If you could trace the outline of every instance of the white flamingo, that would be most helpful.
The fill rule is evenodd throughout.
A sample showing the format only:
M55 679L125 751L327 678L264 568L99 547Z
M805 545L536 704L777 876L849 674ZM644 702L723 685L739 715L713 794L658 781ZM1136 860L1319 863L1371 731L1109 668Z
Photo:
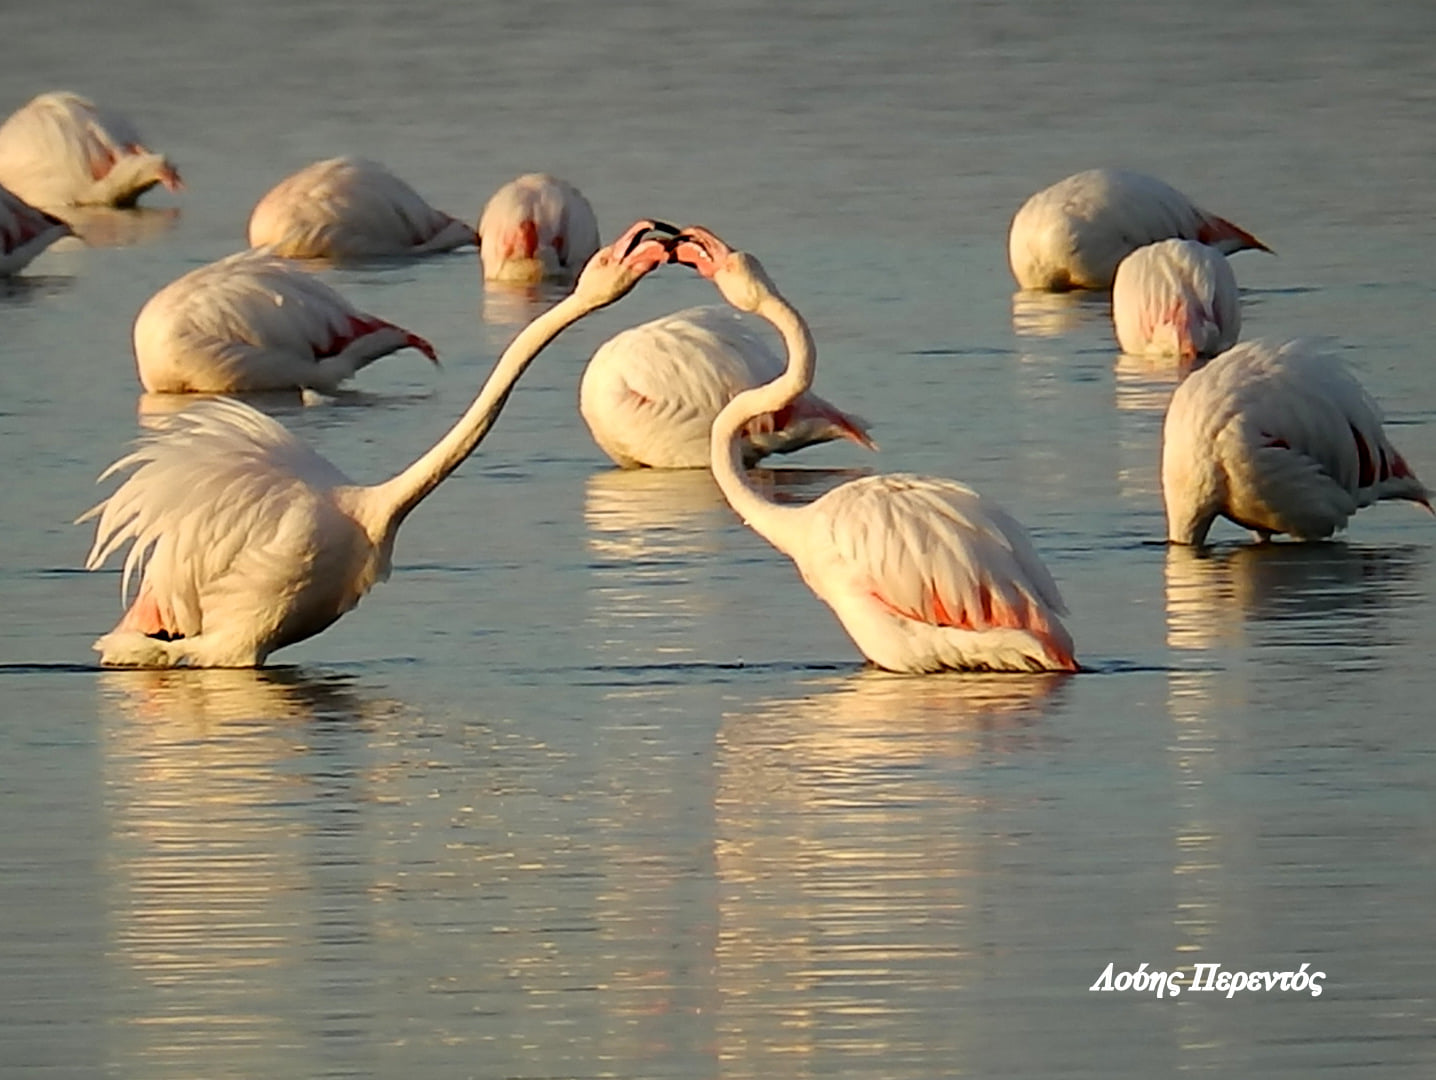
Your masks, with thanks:
M1226 257L1214 248L1193 240L1169 239L1140 247L1120 262L1113 284L1112 304L1115 333L1123 352L1136 356L1173 357L1186 362L1212 357L1234 345L1240 334L1241 320L1237 283Z
M430 206L412 187L381 164L368 159L346 156L316 162L287 177L264 195L253 210L247 231L251 247L266 247L287 258L339 260L441 252L476 243L475 231L467 224Z
M732 306L764 317L776 327L788 348L788 366L776 379L737 394L713 421L710 466L726 499L747 524L795 561L807 585L831 607L860 650L877 665L898 672L926 672L946 669L1077 671L1071 638L1057 616L1065 612L1059 591L1016 519L966 486L949 480L900 474L866 477L839 486L807 506L783 506L769 500L753 487L742 466L742 431L754 417L782 410L812 384L816 350L806 321L777 291L756 258L731 248L705 228L689 226L672 245L676 258L711 280Z
M79 205L131 207L143 193L158 184L174 192L183 187L179 173L164 155L149 151L135 127L123 116L101 109L80 95L67 91L39 95L14 113L0 127L0 183L31 204L48 208Z
M507 348L469 409L437 444L391 480L372 486L359 486L275 421L239 402L219 398L159 420L160 427L103 474L133 470L118 488L80 520L99 518L87 568L94 569L128 543L123 579L125 592L136 573L141 577L135 599L115 629L95 642L105 665L155 667L246 667L261 664L272 651L318 633L352 608L375 583L388 577L396 531L413 508L470 454L494 423L516 381L536 355L567 325L625 295L642 277L669 258L666 243L645 235L656 223L642 221L591 260L570 296L528 324Z
M72 230L66 222L30 205L0 185L0 277L11 275L21 270L43 251L60 238L72 234Z
M528 285L547 280L570 280L600 246L599 233L593 209L582 193L568 182L546 174L531 173L506 183L489 199L479 219L478 233L485 280Z
M580 385L580 411L596 442L613 461L624 468L706 468L709 464L709 443L713 420L737 392L778 377L785 364L731 307L692 308L627 329L600 346L586 366ZM753 418L741 434L743 461L750 466L769 454L790 452L818 443L845 437L873 450L864 421L841 411L818 396L805 392L783 410Z
M1124 170L1094 169L1073 175L1030 197L1014 216L1009 236L1009 259L1014 276L1023 290L1110 289L1118 263L1137 248L1167 238L1186 238L1208 244L1227 254L1244 249L1271 250L1252 235L1229 221L1198 207L1180 192L1156 178Z
M1407 499L1430 508L1430 494L1385 436L1379 408L1341 361L1302 340L1277 343L1258 340L1239 344L1192 373L1173 393L1164 424L1162 479L1169 539L1176 543L1201 545L1219 515L1253 531L1262 541L1281 533L1305 540L1325 538L1344 526L1355 511L1382 499Z
M134 349L141 382L151 392L227 393L311 388L329 393L372 361L408 346L436 361L435 349L422 337L355 308L329 286L285 260L262 252L241 252L188 273L161 289L142 308L134 324Z

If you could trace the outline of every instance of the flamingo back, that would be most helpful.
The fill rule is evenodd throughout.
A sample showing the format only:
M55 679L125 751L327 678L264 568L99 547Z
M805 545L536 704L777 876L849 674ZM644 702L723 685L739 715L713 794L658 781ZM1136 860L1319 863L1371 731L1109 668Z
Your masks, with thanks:
M1114 327L1122 351L1132 355L1175 357L1187 361L1214 356L1234 345L1240 332L1241 318L1236 279L1226 258L1216 249L1192 240L1169 239L1140 247L1119 263L1113 285L1112 303Z
M596 217L590 203L578 188L565 180L542 173L528 173L505 184L490 197L480 216L478 230L485 280L530 283L550 278L569 278L575 276L599 248L600 240Z

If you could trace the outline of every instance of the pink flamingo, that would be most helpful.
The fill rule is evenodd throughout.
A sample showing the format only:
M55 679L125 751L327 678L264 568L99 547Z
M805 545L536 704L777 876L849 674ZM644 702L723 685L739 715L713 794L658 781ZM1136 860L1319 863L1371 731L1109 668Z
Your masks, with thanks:
M157 184L176 192L184 187L178 172L165 156L148 150L134 126L126 118L101 109L82 96L67 91L38 95L0 125L0 183L28 203L48 208L81 205L132 207L140 196Z
M575 186L561 179L539 173L525 174L502 186L488 201L479 219L480 254L486 281L530 285L546 280L569 281L599 247L599 231L591 204Z
M134 325L133 339L140 380L148 392L226 393L307 388L330 392L369 363L402 348L413 347L437 363L436 352L426 339L355 308L325 283L282 259L262 252L244 251L193 271L162 288L141 309Z
M738 392L777 377L785 365L730 307L705 307L686 310L627 329L601 345L588 363L580 383L580 411L596 442L613 461L624 468L706 468L709 464L709 442L713 419ZM748 467L769 454L788 452L843 437L875 450L863 420L840 411L818 396L805 392L782 411L754 417L741 434L742 459Z
M533 320L506 349L468 410L430 450L392 479L373 486L355 485L329 462L266 415L231 399L208 400L166 418L101 477L133 469L115 491L80 519L99 518L87 568L94 569L125 545L124 592L135 575L141 577L136 597L117 626L94 644L105 665L152 667L249 667L261 664L272 651L317 634L355 606L374 584L388 577L396 532L409 513L476 448L497 418L514 385L536 355L566 326L625 295L650 271L668 260L667 244L646 234L658 224L642 220L590 260L571 295Z
M0 186L0 277L16 273L57 240L72 233L70 226L61 220L27 203L4 188Z
M1027 290L1110 289L1118 263L1138 247L1168 238L1192 239L1215 247L1226 254L1245 249L1271 250L1238 226L1193 204L1185 195L1156 178L1124 170L1094 169L1073 175L1031 196L1014 217L1009 236L1009 261L1018 285Z
M795 561L807 585L829 605L867 659L888 670L913 673L945 670L1077 671L1071 638L1058 618L1065 610L1057 587L1016 519L969 488L951 480L900 474L866 477L843 484L807 506L778 505L753 488L742 466L742 431L757 416L782 411L810 387L815 371L815 345L804 318L781 296L755 257L732 249L707 229L689 226L671 244L675 258L710 279L733 307L765 317L780 332L788 351L787 369L770 381L738 393L715 418L711 438L711 468L726 499L747 524Z
M376 161L348 156L328 159L311 164L278 183L255 206L248 225L248 239L252 247L269 247L274 254L290 258L343 260L396 255L419 255L446 251L477 242L472 227L430 206L413 188Z
M1301 340L1275 343L1258 340L1239 344L1192 373L1173 393L1164 424L1162 479L1169 541L1182 544L1202 545L1215 518L1222 516L1254 532L1261 541L1285 533L1302 540L1323 539L1342 527L1357 510L1382 499L1406 499L1430 507L1430 494L1383 433L1380 409L1342 362Z
M1120 262L1113 285L1112 304L1116 336L1123 351L1131 355L1173 357L1186 362L1212 357L1234 345L1240 334L1241 318L1236 279L1225 256L1214 248L1192 240L1170 239L1140 247Z

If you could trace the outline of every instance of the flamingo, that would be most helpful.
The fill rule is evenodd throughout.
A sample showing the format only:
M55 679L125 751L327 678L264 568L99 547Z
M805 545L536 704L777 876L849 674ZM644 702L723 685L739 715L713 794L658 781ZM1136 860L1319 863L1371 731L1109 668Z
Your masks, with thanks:
M1193 239L1229 253L1245 249L1272 250L1245 230L1193 204L1185 195L1156 178L1124 170L1094 169L1073 175L1031 196L1014 217L1009 236L1009 257L1012 270L1020 288L1051 291L1111 288L1118 263L1138 247L1171 237Z
M1430 508L1430 494L1383 433L1380 409L1342 362L1306 341L1273 342L1258 340L1239 344L1192 373L1174 392L1164 422L1162 478L1169 541L1201 546L1214 520L1221 515L1253 531L1262 542L1282 533L1304 540L1322 539L1344 526L1355 511L1382 499L1407 499Z
M1226 257L1214 248L1192 240L1168 239L1139 248L1120 262L1113 285L1112 304L1115 333L1125 354L1173 357L1188 363L1217 355L1234 345L1240 332L1241 318L1236 280Z
M73 233L69 225L58 218L29 204L0 185L0 277L16 273L57 240Z
M709 463L709 440L713 419L737 392L775 378L785 365L731 308L711 306L685 310L625 330L600 346L586 367L580 385L580 411L596 442L615 463L626 468L707 468ZM741 435L743 461L748 467L769 454L790 452L815 444L844 437L874 450L864 422L805 392L783 411L753 418Z
M280 182L261 199L251 214L247 236L252 247L269 247L275 254L290 258L339 260L396 255L413 255L443 252L477 242L472 227L430 206L414 189L378 162L346 155L313 163Z
M134 325L134 348L141 381L147 391L221 393L309 388L331 393L343 382L372 361L405 347L415 348L437 364L436 352L426 339L355 308L329 286L283 259L263 252L240 252L181 276L155 294L141 309Z
M908 674L944 670L1077 671L1071 638L1057 616L1066 612L1059 591L1018 521L965 485L950 480L903 474L869 476L845 483L804 507L783 506L765 497L752 485L742 467L742 431L755 417L782 411L812 384L816 350L807 322L778 292L756 257L731 248L706 228L689 226L670 243L675 258L713 282L731 306L766 318L781 334L788 351L788 366L776 378L736 394L713 422L710 450L713 475L729 503L747 524L794 561L807 585L831 608L861 651L879 667Z
M525 326L504 352L472 404L448 433L409 467L382 484L361 487L271 418L235 400L213 399L166 418L100 478L133 469L116 490L79 520L98 517L95 539L85 565L93 570L126 544L122 596L138 573L137 595L116 627L94 643L104 665L150 667L248 667L260 665L272 651L319 633L355 605L372 586L389 575L396 532L408 513L469 455L494 423L515 383L536 355L566 326L625 295L644 276L669 258L665 242L646 236L650 228L673 234L672 228L641 220L590 261L572 294Z
M159 183L172 192L183 189L180 174L164 155L149 151L134 126L124 117L101 109L87 99L72 92L54 92L38 95L0 125L0 183L31 204L49 208L80 205L131 207L141 195Z
M540 172L517 177L500 188L488 201L479 219L478 232L485 280L515 284L534 284L547 279L569 281L599 247L599 233L593 209L582 193L568 182Z

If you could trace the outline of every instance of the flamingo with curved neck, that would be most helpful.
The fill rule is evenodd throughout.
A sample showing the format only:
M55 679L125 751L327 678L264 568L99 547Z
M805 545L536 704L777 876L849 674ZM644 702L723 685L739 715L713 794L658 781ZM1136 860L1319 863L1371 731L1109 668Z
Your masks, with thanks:
M969 488L951 480L902 474L866 477L843 484L805 507L780 506L753 487L743 469L740 432L754 416L782 409L812 385L817 351L807 322L779 292L756 257L731 248L705 227L689 226L670 243L674 258L711 280L731 305L766 319L778 330L788 350L788 365L778 377L735 395L714 420L710 444L712 472L726 498L747 524L795 562L808 586L829 605L865 657L884 669L912 673L946 670L1077 671L1071 637L1057 617L1066 612L1057 587L1016 519Z
M354 485L333 465L269 417L233 400L213 400L172 416L104 474L134 470L110 496L80 519L100 518L86 567L93 569L128 543L123 584L140 575L137 596L115 629L95 642L105 665L157 667L246 667L260 665L272 651L317 634L353 607L372 586L389 575L394 537L407 515L474 450L495 422L516 382L534 358L567 326L626 295L646 274L669 260L667 242L647 236L654 229L671 234L676 230L652 221L640 221L590 260L571 294L527 325L504 352L472 404L447 433L412 465L377 486Z

